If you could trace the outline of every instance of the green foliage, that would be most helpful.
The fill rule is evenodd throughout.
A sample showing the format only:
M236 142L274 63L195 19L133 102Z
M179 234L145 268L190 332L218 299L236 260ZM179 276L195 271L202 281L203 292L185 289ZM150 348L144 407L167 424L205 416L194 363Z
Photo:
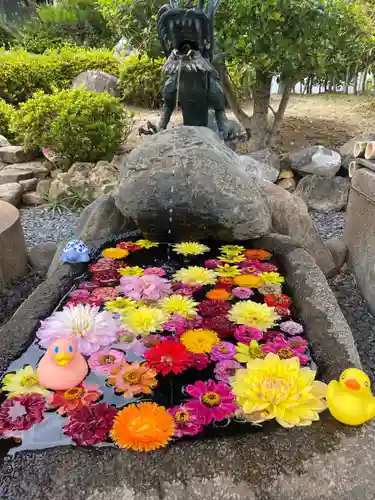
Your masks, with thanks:
M24 101L37 91L41 90L50 94L53 90L66 88L70 85L73 78L83 71L98 69L118 77L119 71L119 62L109 51L97 49L93 50L88 50L66 47L58 51L50 51L45 54L32 54L22 50L5 52L0 50L0 97L13 104Z
M126 58L121 68L121 72L119 82L119 86L121 89L124 102L135 105L151 108L158 108L162 103L162 97L161 92L164 80L163 73L163 65L165 61L162 59L150 59L146 56L139 57L135 55Z
M41 54L48 50L60 48L66 44L66 40L60 35L59 35L54 27L46 23L42 23L37 17L26 22L19 28L14 45L15 48L23 49L36 54Z
M106 93L90 92L81 88L63 90L50 95L40 91L25 103L21 104L20 108L15 114L11 126L12 131L23 141L26 150L38 149L48 147L71 161L82 161L95 162L116 151L122 139L126 138L132 127L132 119L124 110L119 100Z
M13 40L13 34L11 31L0 19L0 48L2 48L9 49L10 45Z
M13 117L15 110L12 106L8 104L2 99L0 99L0 135L4 136L8 139L13 138L13 134L10 131L9 127Z

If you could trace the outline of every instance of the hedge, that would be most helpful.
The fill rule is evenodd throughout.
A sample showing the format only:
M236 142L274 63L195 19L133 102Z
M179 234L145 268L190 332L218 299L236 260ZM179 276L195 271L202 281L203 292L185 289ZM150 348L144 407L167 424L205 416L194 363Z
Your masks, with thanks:
M5 136L8 140L14 137L10 130L10 125L15 112L14 107L6 103L3 99L0 99L0 135Z

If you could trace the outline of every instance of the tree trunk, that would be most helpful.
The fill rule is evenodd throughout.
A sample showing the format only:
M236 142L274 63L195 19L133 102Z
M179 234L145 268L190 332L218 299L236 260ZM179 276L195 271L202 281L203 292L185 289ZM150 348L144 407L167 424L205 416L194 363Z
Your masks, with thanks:
M354 81L353 92L356 96L358 93L358 65L356 65L355 70L354 77Z
M266 144L268 132L268 111L270 103L270 98L272 78L271 74L257 70L256 73L256 80L253 92L254 106L254 110L251 122L251 137L249 143L249 151L256 151L264 148Z
M363 75L362 86L362 94L365 94L366 93L366 89L367 75L368 74L367 67L364 71Z
M278 109L275 114L274 119L273 125L269 137L268 142L268 146L272 148L276 146L277 141L281 126L285 113L290 97L292 90L295 86L296 82L293 80L287 80L284 85L284 88L281 100Z

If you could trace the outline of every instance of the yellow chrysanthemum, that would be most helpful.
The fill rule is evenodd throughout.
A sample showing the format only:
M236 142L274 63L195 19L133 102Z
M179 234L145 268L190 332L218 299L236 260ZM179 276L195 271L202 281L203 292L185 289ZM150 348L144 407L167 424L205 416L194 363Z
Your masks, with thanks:
M228 264L223 264L225 265L219 266L216 269L218 276L227 277L234 277L241 274L241 271L238 266L234 265L232 266Z
M270 307L265 304L260 304L249 300L238 302L233 305L229 312L229 319L236 324L244 325L256 328L262 331L264 331L272 327L279 318L274 308Z
M217 258L221 261L225 263L232 264L234 264L242 262L246 260L246 258L242 255L221 255Z
M219 248L219 249L222 254L229 255L233 256L241 254L245 249L246 248L240 245L224 245Z
M7 373L3 380L2 390L10 393L9 396L10 397L35 393L45 396L49 395L49 391L41 386L39 384L38 378L32 366L28 365L23 368L19 370L15 373Z
M261 422L275 418L280 425L287 428L298 426L308 426L314 421L319 420L319 413L327 408L324 400L327 386L323 383L315 380L316 372L308 368L301 368L298 357L281 360L276 354L269 354L263 359L257 359L249 361L246 368L237 370L231 381L233 392L237 397L237 401L241 406L245 415L253 422Z
M121 267L119 271L121 276L142 276L144 275L144 271L141 267L137 266L128 266L126 267Z
M149 240L145 239L141 239L135 242L135 244L143 248L148 249L149 249L153 247L158 247L159 243L157 242L153 242Z
M258 275L262 280L264 284L280 284L284 282L285 280L283 276L276 272L263 272L262 274Z
M187 256L188 255L200 255L210 250L210 248L205 245L201 244L197 242L193 242L189 241L190 242L184 242L173 245L173 251L179 254Z
M185 346L188 351L198 354L203 353L207 353L211 352L212 348L216 343L220 342L218 335L213 330L201 329L194 329L192 330L188 330L181 335L180 339L181 343Z
M117 297L116 299L109 301L108 300L105 304L105 309L110 312L115 313L123 313L128 310L136 308L139 304L135 301L133 299L121 297Z
M216 272L212 270L197 266L190 266L187 268L182 268L176 272L173 276L173 281L179 282L190 285L208 285L216 283Z
M161 300L160 303L162 310L166 313L171 315L175 314L186 318L190 316L194 316L198 313L196 307L199 304L189 297L180 295L172 295Z
M163 330L162 325L168 319L168 315L160 309L153 307L141 306L136 309L130 309L124 313L121 319L122 324L125 329L136 335L148 335L148 334Z
M127 250L119 248L108 248L104 250L103 249L102 255L103 253L103 257L113 259L122 259L128 256L130 254Z
M264 352L262 351L261 347L256 340L252 340L249 344L237 343L236 348L237 353L234 358L241 363L248 363L250 360L258 358L264 358L265 356Z

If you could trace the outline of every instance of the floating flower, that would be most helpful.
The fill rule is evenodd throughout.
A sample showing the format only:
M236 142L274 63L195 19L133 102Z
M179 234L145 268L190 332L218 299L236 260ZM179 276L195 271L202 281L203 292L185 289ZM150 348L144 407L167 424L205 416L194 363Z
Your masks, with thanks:
M212 351L213 346L219 342L219 338L215 332L215 331L204 329L192 329L194 330L189 330L183 333L180 339L182 343L186 348L190 352L199 354L200 353L208 353Z
M79 352L85 355L89 355L110 344L116 341L118 326L111 313L107 311L100 312L98 307L92 307L88 305L79 305L75 307L65 307L62 311L58 311L52 314L53 315L41 322L41 326L36 334L39 339L42 346L46 349L55 339L63 337L76 337Z
M223 301L213 300L204 300L199 304L198 309L200 314L205 317L213 317L219 315L224 315L229 312L231 305Z
M194 301L189 297L184 296L177 294L163 299L160 303L162 309L165 313L170 314L177 315L181 317L186 318L191 316L195 316L197 312L197 307L198 303Z
M276 272L264 272L260 275L259 275L262 280L264 284L280 284L284 282L285 278L278 273Z
M175 426L173 417L169 414L165 408L149 401L137 404L132 404L126 407L117 414L111 434L112 439L119 447L135 451L151 451L166 446L173 436L175 431Z
M190 285L210 285L216 283L216 272L212 270L207 269L203 267L195 266L190 266L187 268L182 268L176 272L173 276L174 281L175 281Z
M163 268L157 267L149 267L145 269L144 270L144 275L156 275L161 277L165 276L166 273Z
M117 293L115 288L111 287L98 287L93 290L91 294L91 299L95 301L96 300L100 301L102 303L101 304L107 301L116 297Z
M31 365L28 365L14 373L7 373L3 380L3 384L1 389L6 392L10 393L8 397L30 394L40 394L46 397L49 393L49 391L40 385L36 373Z
M228 359L232 359L236 353L236 349L235 347L232 343L223 341L214 345L211 351L210 356L213 361L220 361Z
M201 371L206 368L210 363L211 365L211 361L207 355L203 354L198 354L190 353L190 360L191 364L190 368L192 368L196 370Z
M229 292L222 288L215 288L206 293L206 297L210 300L224 301L229 300L230 300L232 296Z
M45 398L40 394L25 394L13 397L4 401L0 408L0 436L6 437L21 437L23 432L28 430L34 425L43 421L46 404Z
M118 367L124 362L125 358L124 354L118 350L112 349L106 350L101 350L91 355L88 361L89 366L92 371L97 374L104 375L109 375L113 369Z
M139 339L131 333L125 331L119 335L116 343L111 345L115 349L120 349L126 353L125 358L132 354L142 358L146 350L146 346L143 344L142 340Z
M105 305L106 310L113 313L117 313L121 314L130 309L134 309L137 308L137 302L132 299L128 297L117 297L116 299L109 301L106 302Z
M202 426L197 423L197 417L195 413L190 411L182 405L172 408L168 409L168 412L173 418L175 426L175 437L179 438L186 435L192 436L197 434L202 431Z
M197 242L184 242L173 245L173 251L177 253L185 256L192 255L200 255L210 250L210 248L205 245L201 244Z
M282 360L276 355L269 353L264 360L257 359L249 362L246 368L237 370L232 383L233 391L245 414L255 417L252 421L260 422L275 418L278 423L284 427L305 426L319 419L319 413L327 407L324 400L327 385L314 380L316 372L307 368L300 368L298 357Z
M85 289L76 289L69 293L69 297L72 299L79 300L84 300L89 298L90 296L90 291L89 291Z
M244 300L250 298L254 293L250 288L242 287L236 287L232 289L232 294L237 298Z
M177 315L172 315L167 322L162 325L164 330L171 332L176 333L176 335L180 335L186 331L186 330L191 329L198 328L201 324L202 320L200 316L197 315L189 318L187 318Z
M219 258L222 262L229 264L234 264L242 262L246 260L246 258L242 255L220 255Z
M262 345L261 347L256 340L252 340L249 344L238 343L236 347L237 354L233 357L241 363L248 363L250 360L258 358L264 358L265 354L262 349Z
M122 259L126 258L129 254L128 250L120 248L108 248L104 250L103 249L102 255L103 253L103 257L113 259Z
M128 266L126 267L121 267L119 271L120 275L123 276L143 276L144 274L144 269L138 266Z
M226 359L219 362L215 364L214 375L217 381L222 383L229 384L229 378L234 376L237 369L242 368L242 365L236 361L232 359Z
M247 274L253 275L257 275L261 274L262 271L259 269L258 264L259 263L255 263L252 261L247 261L240 263L240 266L242 273Z
M234 277L241 274L241 271L238 266L234 265L225 264L220 266L216 269L216 271L218 276L225 277Z
M152 275L136 276L123 276L120 280L120 285L117 290L124 295L136 301L143 300L156 301L164 298L172 293L172 285L168 279L150 274Z
M150 335L146 336L141 339L141 343L148 349L149 349L161 343L165 338L164 336L157 334L153 334L155 335Z
M234 402L234 395L231 391L228 386L221 383L217 383L212 380L205 381L207 382L197 381L195 384L186 386L186 392L192 399L186 401L184 405L187 409L195 413L197 417L197 423L208 425L214 420L219 421L232 416L238 406Z
M129 242L121 242L116 246L119 248L125 249L129 251L130 252L138 251L138 250L142 249L142 247L131 241L127 241Z
M296 322L292 321L288 321L280 323L280 329L284 332L290 335L297 335L303 333L303 326L300 324Z
M204 264L205 267L210 269L214 269L222 265L224 263L218 259L209 259L205 261Z
M168 315L158 308L145 306L140 306L139 308L126 311L122 317L122 323L125 328L135 335L149 335L147 334L163 330L162 324L168 319Z
M71 388L65 391L56 391L52 394L51 394L47 400L50 408L54 409L58 408L57 413L61 415L70 414L75 411L76 411L84 406L88 406L97 401L102 396L102 392L100 390L99 385L93 384L87 384L83 383L82 385Z
M265 304L260 304L250 300L239 302L233 305L229 313L229 319L235 323L253 327L258 329L264 331L273 326L279 318L274 309L269 307Z
M291 313L290 309L280 306L275 306L275 310L278 315L282 318L290 317Z
M78 445L83 446L99 444L107 440L117 412L116 408L105 403L100 403L94 405L84 406L76 411L69 415L69 419L63 428L64 433L68 436Z
M245 250L244 254L248 259L255 260L265 260L271 258L271 253L267 251L260 249L247 249L249 250Z
M163 375L167 375L171 373L178 374L190 367L191 363L190 355L185 346L178 342L166 340L149 349L146 353L145 356L148 365Z
M156 377L157 372L145 364L133 363L124 363L121 365L113 369L111 374L107 380L109 384L115 387L115 392L122 393L125 398L131 398L140 394L152 394L152 388L156 387L157 383Z
M151 240L144 239L140 239L135 242L136 245L140 247L145 249L149 249L153 247L158 247L159 245L159 243L150 241Z
M265 262L259 262L257 265L258 269L262 272L276 272L278 267L273 264Z
M244 274L246 275L242 275L235 277L234 281L235 283L238 287L249 288L257 288L262 285L262 281L260 277L259 276L248 274Z
M264 294L262 295L273 294L279 294L282 292L282 288L281 284L263 284L262 286L258 288L259 293Z
M308 342L301 338L299 342L297 340L294 346L284 338L282 336L278 336L273 340L267 342L266 344L262 345L262 351L266 354L270 353L277 354L280 359L288 359L296 356L299 358L302 365L306 365L308 362L308 358L305 354L306 349Z
M262 332L259 329L243 325L235 328L234 335L237 340L241 343L245 344L249 344L252 340L261 340L263 336Z
M289 308L291 304L291 300L290 297L284 294L280 294L276 293L277 294L268 294L264 295L264 302L270 307L274 307L279 306L287 308Z
M245 251L245 247L244 247L240 245L224 245L219 248L219 250L220 252L227 255L238 255Z
M228 337L233 335L234 331L234 326L228 319L227 315L218 315L213 317L207 317L203 319L201 326L206 329L213 330L222 338Z
M185 285L181 283L173 283L172 288L174 292L174 293L185 296L192 297L195 291L197 291L198 287L196 286L192 287L194 286Z
M229 289L233 286L234 282L234 279L230 277L226 277L220 276L217 280L217 284L224 288Z

